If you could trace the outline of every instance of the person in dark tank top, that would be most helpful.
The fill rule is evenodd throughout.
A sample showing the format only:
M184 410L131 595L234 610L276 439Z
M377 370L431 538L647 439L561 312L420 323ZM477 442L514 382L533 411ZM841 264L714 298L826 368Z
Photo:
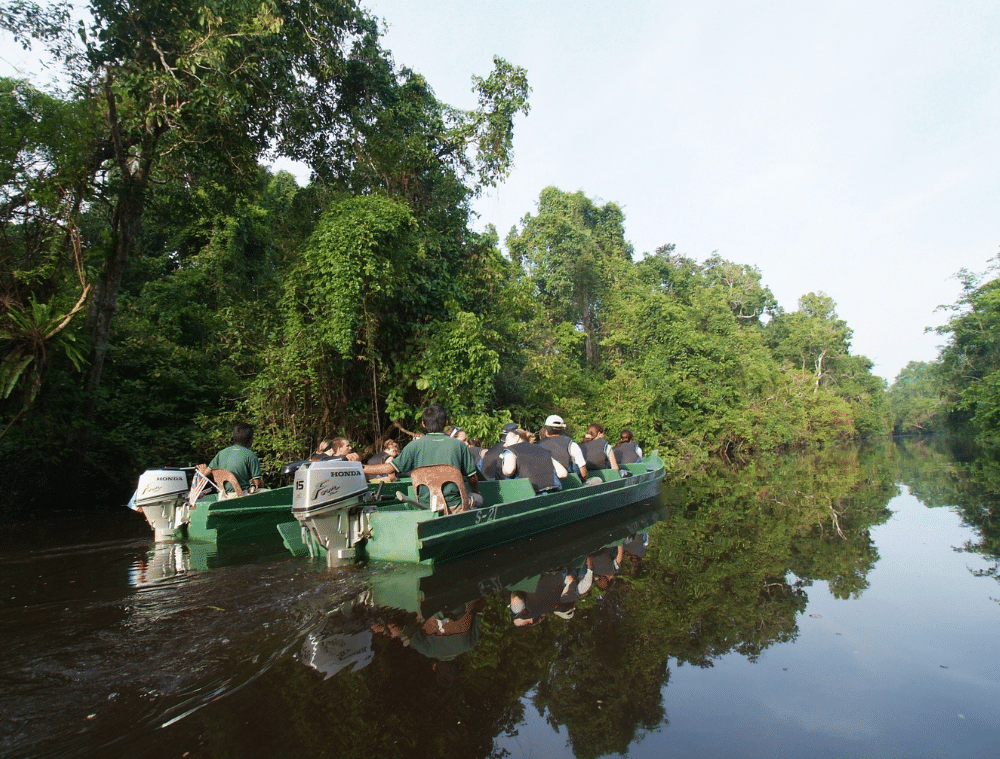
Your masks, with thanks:
M614 452L605 437L603 424L592 423L587 430L592 439L580 445L584 455L588 469L609 469L618 470L619 466Z
M554 459L566 468L568 472L577 472L585 482L588 474L585 458L579 445L566 434L566 424L559 415L549 415L540 431L538 444L548 450Z
M509 432L517 429L516 423L507 423L502 430L500 440L497 444L483 451L482 456L477 460L477 465L481 473L485 479L495 480L504 479L500 466L500 456L505 448L506 437Z
M617 444L612 448L619 465L639 463L643 455L642 450L635 441L632 430L627 428L620 431L620 438Z
M500 457L502 474L507 478L519 478L528 479L536 493L562 489L561 479L567 477L568 471L543 448L530 443L530 436L526 431L518 429L507 433L505 442L506 446Z

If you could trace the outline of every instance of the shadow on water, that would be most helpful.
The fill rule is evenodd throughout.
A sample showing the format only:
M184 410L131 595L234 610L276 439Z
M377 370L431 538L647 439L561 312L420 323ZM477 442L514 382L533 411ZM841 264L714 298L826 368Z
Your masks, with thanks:
M0 554L5 586L0 625L10 648L0 671L5 753L15 756L119 755L126 749L141 756L256 755L330 757L507 756L533 711L559 732L573 756L584 758L627 752L636 741L670 726L664 699L673 666L709 667L730 653L754 663L768 647L796 640L810 585L823 580L837 599L860 597L879 558L870 531L889 518L900 464L895 448L841 450L758 462L738 470L722 468L665 490L663 500L437 568L379 565L332 570L298 559L275 556L217 556L194 544L154 544L138 536Z

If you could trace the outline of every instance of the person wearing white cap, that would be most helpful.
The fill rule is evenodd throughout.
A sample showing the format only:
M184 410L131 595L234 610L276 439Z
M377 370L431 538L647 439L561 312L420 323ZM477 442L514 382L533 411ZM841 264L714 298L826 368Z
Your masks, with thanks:
M560 416L554 414L547 417L541 431L539 444L550 452L553 458L569 471L574 471L578 472L582 480L587 481L587 470L585 458L579 445L565 434L566 424Z

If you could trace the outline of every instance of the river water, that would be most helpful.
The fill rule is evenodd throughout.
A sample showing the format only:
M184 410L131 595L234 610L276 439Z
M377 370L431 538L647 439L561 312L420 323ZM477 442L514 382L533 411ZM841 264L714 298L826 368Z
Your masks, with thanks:
M662 501L436 570L380 565L332 570L267 547L154 544L142 518L123 508L97 514L62 513L5 528L0 560L0 756L25 756L596 757L604 755L750 757L979 757L1000 755L1000 589L996 578L1000 549L1000 473L990 460L957 461L946 445L912 444L771 459L740 470L717 469L666 488Z

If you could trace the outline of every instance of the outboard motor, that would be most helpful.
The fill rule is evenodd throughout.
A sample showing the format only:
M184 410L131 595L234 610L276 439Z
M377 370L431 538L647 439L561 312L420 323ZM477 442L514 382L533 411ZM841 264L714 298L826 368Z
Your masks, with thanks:
M187 499L189 488L187 473L179 469L156 469L144 471L140 477L134 500L136 510L142 511L155 533L155 540L160 541L172 539L180 528L188 522L188 504Z
M327 552L328 563L332 566L343 561L354 560L356 544L368 535L363 503L369 491L362 465L356 462L333 460L304 462L295 473L292 513L303 526L303 537L312 554L315 545L322 546Z

